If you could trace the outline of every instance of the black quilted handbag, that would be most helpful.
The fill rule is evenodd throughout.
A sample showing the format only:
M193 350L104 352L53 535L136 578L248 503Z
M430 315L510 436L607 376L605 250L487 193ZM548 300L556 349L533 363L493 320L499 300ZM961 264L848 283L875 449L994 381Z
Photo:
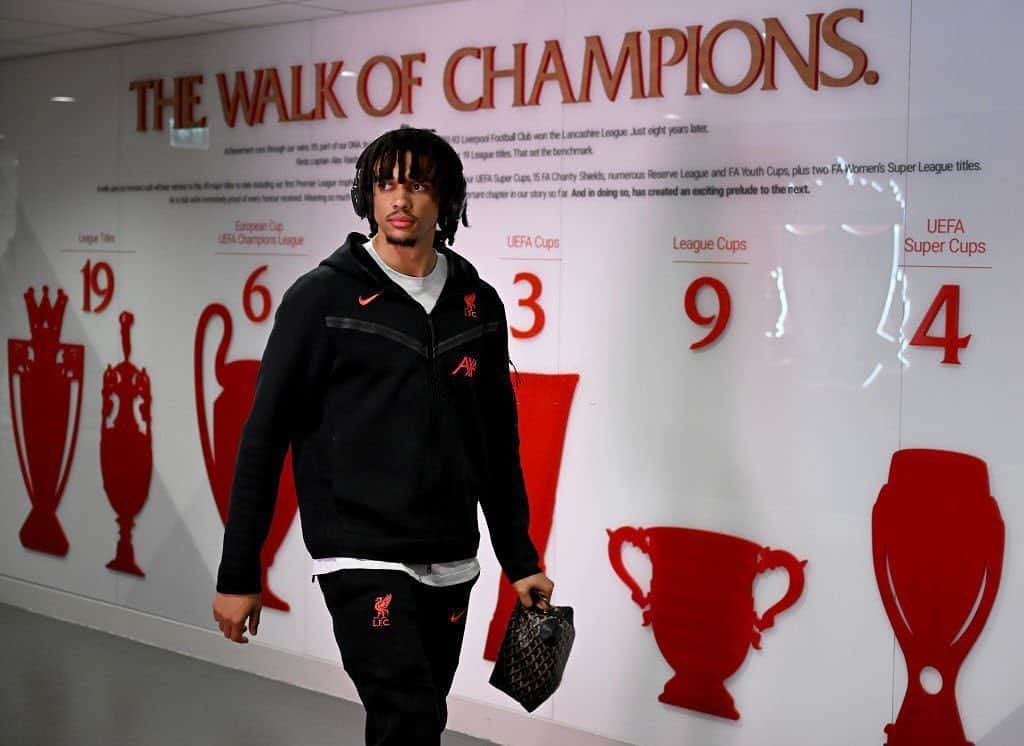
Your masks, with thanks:
M552 695L559 686L574 641L573 608L565 606L540 608L536 602L533 607L525 608L518 601L507 626L490 680L491 684L517 701L530 713Z

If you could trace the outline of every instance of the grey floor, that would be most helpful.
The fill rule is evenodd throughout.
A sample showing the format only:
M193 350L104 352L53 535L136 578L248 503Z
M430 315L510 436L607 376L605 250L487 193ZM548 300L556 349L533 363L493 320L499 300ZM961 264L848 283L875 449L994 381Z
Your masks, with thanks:
M5 746L357 746L363 743L363 711L357 704L197 660L0 603L0 742ZM447 731L442 741L445 746L480 746L488 742Z

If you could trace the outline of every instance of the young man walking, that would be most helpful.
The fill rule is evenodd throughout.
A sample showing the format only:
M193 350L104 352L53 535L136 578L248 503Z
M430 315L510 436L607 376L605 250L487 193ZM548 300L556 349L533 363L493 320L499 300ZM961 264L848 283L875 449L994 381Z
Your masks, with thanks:
M446 701L461 650L470 590L479 574L477 504L482 506L495 552L524 605L532 605L531 593L550 597L554 584L540 571L537 553L528 536L528 506L519 459L516 404L509 376L507 326L502 302L467 260L449 249L460 222L466 226L466 183L456 151L431 131L405 128L388 132L369 145L359 158L351 195L355 212L369 221L370 238L353 232L341 247L284 293L261 364L254 402L240 442L213 613L225 637L246 643L245 631L256 635L260 613L260 551L270 526L283 458L290 444L303 536L330 613L342 658L367 711L366 744L437 746L447 718Z

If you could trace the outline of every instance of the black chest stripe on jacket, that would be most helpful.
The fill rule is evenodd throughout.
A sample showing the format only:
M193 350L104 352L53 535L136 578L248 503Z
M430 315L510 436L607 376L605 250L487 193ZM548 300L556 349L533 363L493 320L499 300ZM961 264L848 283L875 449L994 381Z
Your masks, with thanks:
M411 349L424 357L428 357L428 347L413 337L404 333L383 325L363 320L331 316L326 316L325 323L328 327L340 329L349 329L385 337Z
M490 322L440 341L437 345L436 351L439 355L460 345L480 337L487 333L495 332L501 327L501 322Z

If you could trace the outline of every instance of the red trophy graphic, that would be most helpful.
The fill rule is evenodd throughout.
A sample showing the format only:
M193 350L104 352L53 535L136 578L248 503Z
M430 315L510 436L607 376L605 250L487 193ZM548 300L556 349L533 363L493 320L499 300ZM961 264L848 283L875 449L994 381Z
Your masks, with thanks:
M529 500L530 520L529 535L543 561L552 525L557 485L568 418L576 386L579 378L578 374L554 374L522 373L513 375L517 399L521 448L521 461ZM503 575L499 587L497 603L491 620L485 645L484 659L495 661L503 636L517 598L512 586Z
M234 467L242 430L254 398L259 361L248 359L225 362L233 331L231 314L223 304L213 303L205 308L199 320L195 337L194 362L197 414L200 438L209 481L222 521L226 522ZM273 519L261 553L262 587L262 604L268 607L288 612L290 605L269 589L267 578L268 572L298 510L289 449L283 466ZM218 316L224 324L223 336L217 348L215 360L215 376L222 390L213 402L212 433L207 422L205 388L203 378L203 350L209 322Z
M51 305L48 286L43 286L42 303L36 303L34 287L24 293L30 328L30 340L8 340L9 390L15 439L20 467L32 508L19 534L22 545L27 548L60 556L67 554L69 544L55 513L64 491L75 451L81 411L84 355L84 346L59 342L68 296L58 288L56 302Z
M659 701L735 720L741 716L723 682L739 669L751 645L760 650L760 632L773 626L775 617L798 601L804 586L804 562L785 551L771 549L737 537L708 531L671 527L642 528L622 527L609 532L609 556L613 569L631 590L633 601L643 609L643 626L652 625L659 650L676 673L666 684ZM788 592L760 617L754 608L753 585L758 573L781 567L787 570L790 580ZM650 557L652 565L651 591L645 595L622 563L622 548L628 541Z
M956 678L962 664L984 627L999 588L1004 546L1004 527L996 501L990 494L986 462L962 453L922 449L898 450L892 457L888 481L883 487L873 510L873 558L876 578L886 612L904 655L908 674L907 689L896 722L885 726L888 746L968 746L955 697ZM936 672L934 691L929 691L923 677Z
M115 558L106 565L110 569L144 577L144 573L136 564L131 536L135 518L148 498L152 468L151 397L150 380L144 368L140 371L129 359L131 354L130 332L135 316L124 310L119 317L124 360L115 366L108 365L104 373L102 395L103 415L100 445L100 458L103 483L109 502L118 516L119 536ZM135 401L140 400L137 421Z

